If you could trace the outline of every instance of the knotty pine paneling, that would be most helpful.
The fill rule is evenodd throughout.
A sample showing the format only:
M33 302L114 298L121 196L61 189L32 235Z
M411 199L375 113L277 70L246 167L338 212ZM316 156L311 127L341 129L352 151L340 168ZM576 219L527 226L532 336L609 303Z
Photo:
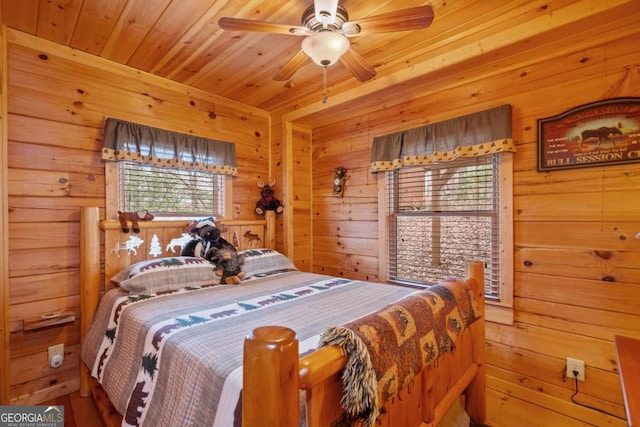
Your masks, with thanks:
M73 270L54 273L42 274L35 276L14 277L10 279L10 299L13 304L18 304L27 303L34 300L34 295L36 295L42 300L57 298L77 293L78 289L75 285L79 279L79 270Z
M530 299L521 297L516 300L516 321L527 324L551 328L555 328L572 333L611 341L615 335L633 336L640 337L640 331L633 328L635 315L566 304Z
M640 240L634 237L640 230L640 163L537 173L537 120L598 99L622 96L640 96L640 58L636 38L625 30L617 31L614 23L603 28L600 39L573 37L574 44L557 45L551 37L530 40L540 57L531 59L516 51L494 63L467 62L468 67L454 67L430 75L430 82L416 80L397 89L395 100L376 105L376 97L358 100L358 106L346 104L329 115L312 119L322 124L313 130L314 271L354 278L375 277L375 262L386 242L379 240L377 179L367 170L373 137L448 119L503 104L513 105L513 135L518 151L514 157L514 325L487 323L488 417L489 425L534 427L599 425L626 426L613 340L614 333L640 336ZM572 403L573 381L564 377L567 356L586 362L586 379L575 399L597 409L591 409ZM328 168L344 162L352 175L343 200L331 199Z
M72 170L77 173L86 173L90 177L102 174L104 170L104 166L101 160L96 156L87 156L85 150L71 149L60 147L56 147L40 144L9 142L9 149L10 154L9 161L9 168L28 170L29 169L56 171L67 169Z
M640 213L640 208L629 208L626 196L630 190L617 191L607 189L606 194L602 194L602 191L580 192L571 193L563 191L554 194L526 195L514 197L514 208L519 218L524 221L547 221L551 220L560 221L570 218L575 221L597 221L607 217L608 222L621 221L634 221ZM571 197L572 203L567 206L567 197ZM634 243L629 241L629 248L634 248ZM640 249L640 243L636 248Z
M513 347L495 342L491 342L486 345L487 356L492 358L495 376L518 375L525 379L521 382L532 381L537 381L542 388L546 387L546 383L552 385L557 389L562 388L566 390L572 390L574 382L564 377L565 363L557 358L543 354L537 350L530 350L519 348L514 351ZM580 389L586 394L598 399L605 400L619 407L623 404L619 381L617 373L594 368L589 370L589 381L582 383Z
M0 244L0 308L2 312L0 316L0 370L0 405L6 405L10 398L10 390L7 372L10 358L10 336L8 320L9 291L8 287L9 267L9 254L7 238L9 218L7 206L8 202L7 179L8 160L7 145L7 129L8 125L7 114L7 80L8 70L6 58L7 43L5 26L0 26L0 33L0 206L0 233L2 237Z
M613 415L608 415L571 402L570 397L573 392L535 381L530 381L503 371L506 377L501 377L498 371L488 365L487 386L490 390L495 390L518 400L510 402L518 410L519 414L511 414L510 418L494 420L489 414L489 419L498 426L538 426L542 425L551 427L580 426L590 425L623 427L627 425L619 411L620 407L613 406L606 402L602 402L592 399L587 395L579 395L578 401L584 404L599 407ZM537 400L535 409L529 405L533 397ZM506 412L511 412L515 408L509 408ZM566 417L565 413L571 413L571 417Z
M326 236L314 238L314 247L316 251L331 252L336 252L347 253L353 255L361 255L371 257L377 257L379 253L378 241L374 239L364 239L356 237Z
M579 279L598 280L614 282L638 283L640 279L640 273L636 267L640 264L640 253L635 252L561 248L549 248L522 247L515 250L515 272L545 274L557 277L563 277Z
M539 219L535 221L519 221L520 214L516 211L514 216L518 225L515 234L515 243L517 247L555 247L560 248L564 247L603 251L638 251L639 240L634 238L638 225L636 221L607 221L607 217L603 215L600 221L595 220L582 222L574 222L571 216L552 222ZM564 206L571 206L571 202L567 201L562 205L558 205L555 209L564 209ZM558 223L562 223L562 227L557 227ZM624 196L629 198L629 192ZM550 216L556 217L556 213Z
M79 312L79 296L76 292L60 297L38 300L34 300L20 304L10 305L10 329L13 337L15 333L23 333L23 324L25 319L36 317L46 313L50 313L58 310L62 307L66 307L75 313ZM32 331L28 333L42 334L49 343L45 348L41 348L37 355L42 358L41 363L48 366L46 347L58 343L56 340L59 332L54 326L51 329L47 328ZM42 350L46 353L41 354Z
M377 257L347 254L332 252L322 252L316 251L314 254L314 269L318 266L330 266L333 268L347 272L354 272L368 275L369 279L377 282L374 278L378 273Z
M101 207L100 212L101 217L104 217L104 194L100 194L99 197L73 197L75 198L65 197L56 199L56 205L52 206L50 197L32 197L20 195L9 197L9 220L11 223L62 222L79 222L80 218L80 211L79 207L86 206L97 206Z
M62 147L70 151L70 149L98 151L102 148L102 129L94 127L80 127L70 123L53 121L34 117L17 115L13 114L8 117L11 142L21 142L29 144L36 144L39 146L58 147ZM68 135L72 135L75 137L70 139Z
M51 223L42 222L38 223L17 223L9 225L9 250L23 250L73 246L79 239L79 228L78 224L69 222L65 223ZM33 239L34 234L40 237L37 239Z
M9 271L10 273L10 278L38 275L77 269L79 265L79 255L77 245L64 247L59 246L48 248L40 248L25 250L10 250L11 263Z
M354 221L377 221L378 213L378 209L370 203L357 203L361 200L354 200L352 197L349 202L345 202L339 197L333 198L325 197L321 199L324 203L314 207L314 217L318 220L329 220ZM347 181L346 188L350 188Z
M339 265L333 264L315 264L314 266L313 273L326 274L337 277L344 277L348 278L352 280L357 280L372 281L377 282L381 280L378 274L372 274L367 272L363 272L357 269L354 270L353 268L345 269Z
M636 316L640 316L640 307L638 303L640 296L640 287L635 283L621 283L608 281L561 277L548 275L519 273L515 272L514 294L519 297L529 298L603 310L608 310L618 313L627 313ZM629 325L629 329L638 329L638 318Z
M297 268L303 271L312 271L312 262L313 231L312 226L313 220L311 216L312 208L312 187L310 170L312 166L311 153L311 130L303 127L294 127L292 131L291 166L294 176L289 197L289 203L291 203L292 233L296 243L293 254L290 255Z
M331 221L317 221L314 225L314 232L324 236L347 237L356 237L368 239L377 239L377 222L371 221L350 221L342 222L333 220Z
M38 356L34 354L17 357L11 359L23 362L15 364L11 371L10 377L11 383L16 385L23 384L36 380L44 375L53 375L58 373L58 371L73 370L79 371L79 366L80 360L79 356L80 352L80 345L77 343L68 346L68 353L65 347L65 359L62 366L58 369L47 366L39 369Z
M59 197L87 197L98 194L104 194L104 177L82 173L70 172L66 170L52 171L29 169L9 169L8 174L8 192L9 196L19 195L30 196Z
M227 215L234 218L254 218L254 208L260 192L255 183L258 177L268 177L270 164L269 118L266 112L161 79L38 39L27 37L30 44L8 43L9 78L8 83L8 144L9 292L8 310L11 335L10 400L12 404L34 404L78 389L79 348L79 213L82 206L105 206L105 179L104 164L100 159L104 119L111 117L236 143L239 176L231 178L233 188L233 211ZM62 309L76 313L76 321L70 324L24 332L23 320ZM66 355L64 365L56 371L48 367L47 346L64 342Z
M605 188L610 191L632 191L640 187L640 172L632 170L626 167L616 166L605 168L587 168L546 173L541 181L539 173L534 171L523 171L519 173L520 179L514 185L514 196L544 195L561 193L570 194L592 192L594 188Z
M79 368L73 368L69 361L69 369L59 370L48 375L44 371L39 378L28 382L19 384L11 388L12 394L19 396L14 402L20 405L45 404L51 398L53 398L71 393L79 388ZM66 363L66 359L64 364L58 369L62 369ZM24 364L28 363L26 360Z
M90 63L93 58L80 62L65 49L55 50L56 46L42 43L48 49L52 49L54 53L45 53L41 50L10 44L9 57L10 67L24 70L35 69L46 69L46 73L28 72L10 74L10 88L14 92L9 98L10 113L30 116L100 128L105 115L120 118L145 117L145 124L186 133L191 133L232 142L253 149L257 138L264 142L263 146L268 146L268 130L265 112L217 97L156 78L144 78L140 73L102 61L95 64ZM73 70L74 79L69 79L69 70ZM49 103L39 102L45 96ZM167 122L167 117L171 117L171 127ZM245 153L239 150L239 158ZM109 78L105 78L110 70ZM52 105L60 106L52 109Z
M49 338L43 334L31 333L25 334L14 334L14 339L11 346L11 353L13 358L28 357L32 357L37 350L47 345ZM62 324L56 328L56 338L65 342L65 353L71 353L72 345L79 345L79 322L72 322L74 323ZM79 312L75 312L74 315L79 317ZM69 365L70 368L74 366Z

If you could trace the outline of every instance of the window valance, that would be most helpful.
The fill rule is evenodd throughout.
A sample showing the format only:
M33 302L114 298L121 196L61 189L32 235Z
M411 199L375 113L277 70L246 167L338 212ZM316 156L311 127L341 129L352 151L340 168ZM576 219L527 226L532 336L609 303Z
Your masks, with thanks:
M165 130L112 118L107 118L104 133L104 140L101 158L107 161L128 161L162 167L204 171L218 174L237 175L237 168L235 147L233 143Z
M515 152L515 145L512 138L511 105L504 105L499 107L424 126L374 138L371 156L371 171L376 172L393 170L408 166L427 165L432 163L453 161L458 158L480 156L509 151Z

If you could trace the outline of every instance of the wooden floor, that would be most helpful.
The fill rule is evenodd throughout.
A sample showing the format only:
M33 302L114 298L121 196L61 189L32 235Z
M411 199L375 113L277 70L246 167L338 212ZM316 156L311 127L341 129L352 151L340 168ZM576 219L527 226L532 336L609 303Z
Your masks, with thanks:
M43 405L63 405L65 409L65 416L64 427L104 427L102 420L92 398L89 397L85 398L80 396L78 391L72 393L40 404Z

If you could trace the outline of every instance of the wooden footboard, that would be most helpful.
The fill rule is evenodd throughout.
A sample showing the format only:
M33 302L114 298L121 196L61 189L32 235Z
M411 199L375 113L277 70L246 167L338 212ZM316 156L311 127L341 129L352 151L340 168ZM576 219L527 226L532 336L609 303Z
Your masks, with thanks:
M346 357L338 347L325 347L298 360L297 351L298 345L295 332L287 328L277 326L258 329L245 340L243 403L243 426L248 427L269 426L292 427L299 425L299 391L304 389L306 396L306 427L324 427L332 425L343 413L340 403L342 392L341 372L346 362ZM486 410L485 383L485 335L484 312L484 274L483 263L471 261L468 265L467 281L473 289L482 317L470 325L456 342L454 351L442 355L397 396L385 404L376 426L388 427L407 426L435 426L439 423L456 400L464 396L466 413L477 423L484 423Z

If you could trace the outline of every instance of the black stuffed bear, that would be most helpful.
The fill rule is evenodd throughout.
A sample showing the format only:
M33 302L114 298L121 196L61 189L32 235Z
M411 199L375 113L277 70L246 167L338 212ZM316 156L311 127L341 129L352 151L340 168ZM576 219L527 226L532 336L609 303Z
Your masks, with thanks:
M236 248L223 237L213 221L209 220L199 222L190 232L195 237L185 245L181 251L181 256L192 256L206 259L216 265L216 274L222 276L221 283L234 284L240 283L244 275L241 271L244 261L244 257L238 255Z

